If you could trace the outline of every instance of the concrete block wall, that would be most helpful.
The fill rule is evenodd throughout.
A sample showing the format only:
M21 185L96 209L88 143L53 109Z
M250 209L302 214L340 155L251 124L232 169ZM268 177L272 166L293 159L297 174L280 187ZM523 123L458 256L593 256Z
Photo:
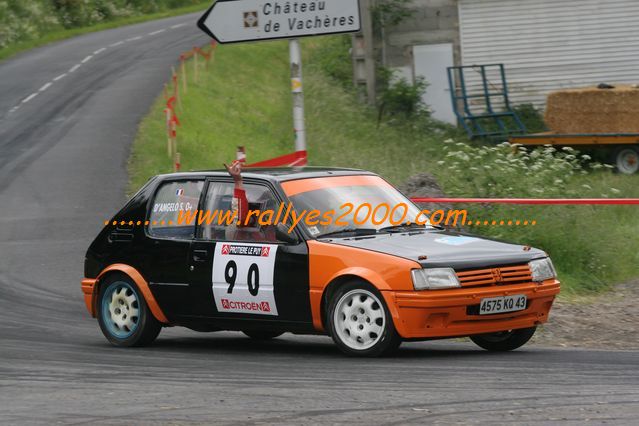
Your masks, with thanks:
M416 45L446 43L453 43L454 57L455 64L461 64L461 55L459 29L459 21L457 0L413 0L410 4L413 14L398 25L386 29L384 40L378 41L380 49L383 42L386 67L401 69L412 69L412 46Z

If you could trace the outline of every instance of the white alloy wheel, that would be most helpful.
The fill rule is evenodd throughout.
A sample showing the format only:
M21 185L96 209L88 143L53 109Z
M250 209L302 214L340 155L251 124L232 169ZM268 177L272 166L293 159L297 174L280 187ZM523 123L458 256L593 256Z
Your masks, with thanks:
M139 302L136 293L126 286L120 286L113 290L108 308L114 327L114 334L118 336L131 334L138 325L139 317Z
M354 289L341 296L336 305L333 319L335 331L342 343L354 350L360 351L368 349L377 344L384 334L386 318L383 305L375 294L365 289Z
M153 342L161 331L162 325L151 313L138 287L127 275L115 273L106 277L100 284L97 305L98 322L104 335L113 345L126 347L135 346L144 346Z

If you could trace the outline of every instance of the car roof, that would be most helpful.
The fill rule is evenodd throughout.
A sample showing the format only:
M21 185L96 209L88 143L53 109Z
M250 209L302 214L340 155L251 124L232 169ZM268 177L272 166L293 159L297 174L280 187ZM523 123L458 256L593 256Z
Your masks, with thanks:
M294 180L324 177L364 175L375 175L375 173L363 170L344 168L322 167L275 167L273 168L245 168L242 173L242 176L247 179L262 179L277 183ZM218 177L229 177L228 171L221 169L211 170L189 172L166 174L158 176L160 179L185 178Z

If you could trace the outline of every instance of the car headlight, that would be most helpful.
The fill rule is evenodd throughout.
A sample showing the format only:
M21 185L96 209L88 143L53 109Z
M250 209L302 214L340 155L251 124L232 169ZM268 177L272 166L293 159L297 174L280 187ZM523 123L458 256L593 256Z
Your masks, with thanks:
M541 282L546 280L551 279L556 277L556 272L554 267L550 258L544 258L529 262L529 266L531 270L532 276L532 281L537 282Z
M411 272L413 283L415 290L434 289L443 289L460 287L460 284L455 272L452 268L426 268L424 269L413 269Z

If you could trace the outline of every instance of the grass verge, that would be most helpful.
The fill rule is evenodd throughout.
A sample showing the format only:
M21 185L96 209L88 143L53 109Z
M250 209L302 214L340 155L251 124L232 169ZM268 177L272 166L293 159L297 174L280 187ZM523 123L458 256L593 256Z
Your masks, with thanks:
M478 166L455 170L443 142L448 136L436 131L426 130L420 123L388 124L377 125L375 113L357 102L354 95L326 74L317 53L333 38L323 37L304 41L305 64L304 68L308 149L311 164L362 168L377 172L396 184L401 184L411 176L424 171L434 174L449 196L560 196L599 197L604 196L639 197L639 176L621 176L606 172L579 173L563 182L561 172L541 178L541 174L507 172L494 158L472 157L469 163ZM183 170L216 169L234 158L237 145L246 145L249 163L292 152L293 140L287 46L285 42L220 46L209 72L202 73L198 84L189 79L189 89L178 112L183 124L178 130L178 149L181 153ZM536 226L482 226L470 228L474 232L544 248L553 258L563 280L565 294L581 294L600 291L610 284L639 276L639 211L637 207L587 206L482 207L469 205L470 217L483 220L536 219ZM158 100L143 122L133 148L129 167L131 180L130 192L136 191L150 176L171 171L172 165L166 153L166 140L162 98Z
M90 26L78 28L56 30L36 39L17 43L7 47L0 49L0 61L6 60L20 53L34 48L43 46L48 44L88 33L100 31L149 21L201 11L211 6L211 1L206 1L199 4L182 7L146 15L140 15L117 19L112 21L104 22Z

